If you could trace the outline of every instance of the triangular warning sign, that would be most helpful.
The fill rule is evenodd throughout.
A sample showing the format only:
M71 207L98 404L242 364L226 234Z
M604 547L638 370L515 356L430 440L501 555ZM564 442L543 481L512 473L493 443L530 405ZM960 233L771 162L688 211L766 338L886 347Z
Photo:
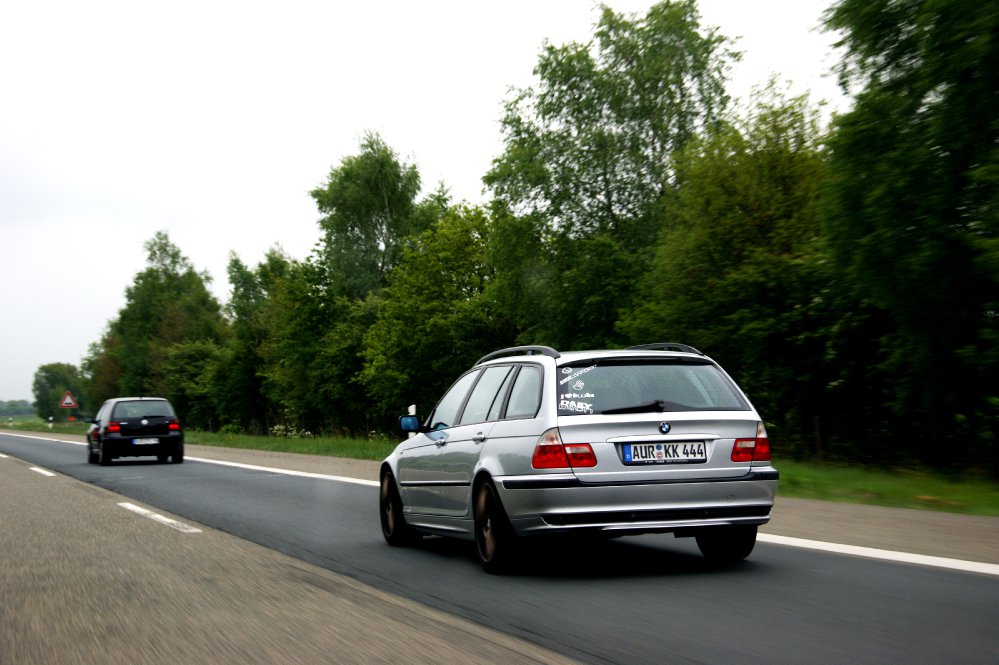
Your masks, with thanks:
M61 408L77 408L78 405L70 391L66 391L60 405Z

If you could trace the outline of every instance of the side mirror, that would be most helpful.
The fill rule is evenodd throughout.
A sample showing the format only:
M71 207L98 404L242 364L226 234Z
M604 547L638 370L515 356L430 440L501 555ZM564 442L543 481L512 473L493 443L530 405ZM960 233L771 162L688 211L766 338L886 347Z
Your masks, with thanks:
M83 417L82 420L85 423L89 423L87 424L93 423L95 422L94 418L88 417Z
M421 432L421 425L419 417L414 415L399 416L399 427L402 432Z

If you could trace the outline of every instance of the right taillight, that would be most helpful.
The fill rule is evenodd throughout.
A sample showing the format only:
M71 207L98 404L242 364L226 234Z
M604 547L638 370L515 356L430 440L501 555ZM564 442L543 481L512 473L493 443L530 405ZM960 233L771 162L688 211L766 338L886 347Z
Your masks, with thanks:
M532 458L532 468L537 469L594 467L597 463L596 457L589 443L563 444L557 428L553 428L543 433L537 443Z
M769 442L765 427L762 422L758 422L756 438L740 438L735 440L731 456L732 462L748 462L769 461L771 458L771 454Z
M171 431L181 431L181 427L179 421L175 418L168 421L168 429Z

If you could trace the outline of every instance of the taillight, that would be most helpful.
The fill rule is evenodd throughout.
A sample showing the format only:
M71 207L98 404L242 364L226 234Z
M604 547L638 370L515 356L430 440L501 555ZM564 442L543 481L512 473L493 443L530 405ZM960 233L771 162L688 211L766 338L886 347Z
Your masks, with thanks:
M180 431L181 427L179 421L176 419L171 419L168 423L168 429L171 431Z
M116 421L110 421L107 426L106 433L120 433L121 429L120 423Z
M750 462L769 461L771 458L771 454L768 436L762 422L758 422L756 438L741 438L735 440L731 456L732 462Z
M563 444L557 428L552 428L541 435L536 445L532 459L532 468L538 469L575 467L580 468L596 466L597 460L590 444L585 443Z

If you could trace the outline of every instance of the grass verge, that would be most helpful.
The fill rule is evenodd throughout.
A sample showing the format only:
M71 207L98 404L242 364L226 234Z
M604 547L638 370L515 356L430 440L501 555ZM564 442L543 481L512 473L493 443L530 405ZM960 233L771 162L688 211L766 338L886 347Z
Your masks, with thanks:
M778 496L823 500L993 516L999 516L999 484L971 476L958 481L920 470L898 469L881 470L862 467L782 461L775 462L781 473L778 489Z
M999 516L999 484L971 476L959 481L916 470L882 469L776 460L775 464L780 471L778 496L993 516ZM361 439L342 437L320 437L303 439L189 431L185 433L188 444L262 450L277 452L320 455L369 460L381 460L391 452L398 441L384 437ZM33 431L83 435L87 431L84 423L55 423L50 431L45 422L36 419L15 419L12 430Z

